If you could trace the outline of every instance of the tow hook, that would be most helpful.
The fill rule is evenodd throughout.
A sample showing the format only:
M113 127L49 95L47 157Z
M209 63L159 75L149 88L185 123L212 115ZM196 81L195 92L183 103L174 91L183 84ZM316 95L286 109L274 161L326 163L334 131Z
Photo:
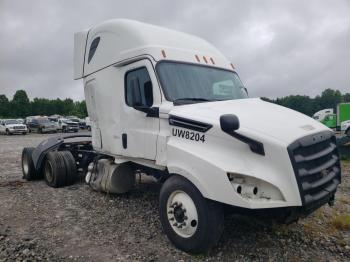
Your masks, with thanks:
M328 203L329 206L334 206L335 198L334 194L333 197L332 195Z

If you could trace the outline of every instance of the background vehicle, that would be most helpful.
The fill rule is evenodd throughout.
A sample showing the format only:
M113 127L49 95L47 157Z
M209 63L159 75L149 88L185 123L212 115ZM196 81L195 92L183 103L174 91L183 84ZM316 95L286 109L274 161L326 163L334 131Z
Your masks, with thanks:
M350 120L350 103L338 103L336 113L334 113L333 109L327 109L321 110L315 113L313 117L317 120L326 125L327 127L332 128L336 128L337 130L341 130L341 126L344 121Z
M53 123L46 117L40 117L38 118L32 118L27 124L30 133L31 132L46 133L53 132L57 133L57 126Z
M313 118L318 121L322 122L326 116L331 115L329 114L334 114L334 112L333 108L327 108L329 109L324 109L317 112L313 115Z
M86 127L88 131L91 131L91 127L90 118L88 117L85 118Z
M29 180L39 176L42 169L48 186L58 187L73 183L77 175L77 170L85 170L85 181L95 190L113 193L124 193L130 191L135 182L135 172L152 176L162 183L159 199L159 213L162 226L169 239L176 247L188 252L205 252L217 243L223 230L224 209L234 206L236 211L255 214L262 213L284 222L289 223L309 214L324 204L332 205L338 185L341 181L341 171L334 133L324 125L307 116L286 108L254 98L250 98L233 65L212 45L197 37L155 26L128 20L111 20L76 34L74 46L74 79L83 78L86 102L91 124L91 134L70 135L49 138L36 148L24 148L22 156L23 174Z
M348 136L350 136L350 120L345 120L347 121L343 121L341 124L341 131L342 131Z
M78 132L79 130L79 123L72 121L69 119L64 118L60 118L58 121L59 128L65 133L70 132Z
M0 120L0 133L4 133L8 135L16 134L27 134L28 131L26 125L19 123L17 120L13 119L9 119L5 120Z
M67 118L69 121L77 123L80 129L86 129L86 125L85 121L82 120L76 117L67 117Z

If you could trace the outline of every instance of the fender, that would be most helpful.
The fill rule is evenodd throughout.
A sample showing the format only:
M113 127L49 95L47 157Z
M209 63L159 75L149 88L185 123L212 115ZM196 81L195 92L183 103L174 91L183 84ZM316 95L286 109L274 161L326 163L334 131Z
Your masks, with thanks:
M34 166L37 171L40 169L42 162L47 152L58 149L65 141L65 139L73 138L77 138L82 137L80 138L87 137L91 137L91 135L89 134L78 134L80 135L74 134L68 134L66 135L62 135L51 137L43 141L37 146L33 152L32 157L33 162Z

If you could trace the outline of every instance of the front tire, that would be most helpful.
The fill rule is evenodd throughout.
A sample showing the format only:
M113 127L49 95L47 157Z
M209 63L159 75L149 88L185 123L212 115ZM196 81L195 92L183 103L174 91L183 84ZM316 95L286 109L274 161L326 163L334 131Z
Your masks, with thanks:
M346 136L349 136L350 138L350 128L348 128L345 132Z
M35 169L32 158L32 154L34 150L34 148L32 147L24 147L22 151L22 167L23 179L27 180L28 181L32 180L36 178L36 174Z
M224 215L222 205L204 198L196 187L188 180L180 176L174 175L165 181L160 191L159 208L160 218L163 229L171 242L178 248L186 252L197 253L207 252L211 248L217 243L223 231L223 227Z

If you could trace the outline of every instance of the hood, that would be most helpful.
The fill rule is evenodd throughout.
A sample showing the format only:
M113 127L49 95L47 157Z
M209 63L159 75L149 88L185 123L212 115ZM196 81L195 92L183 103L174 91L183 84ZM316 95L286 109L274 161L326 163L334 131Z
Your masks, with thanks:
M189 105L176 106L171 109L169 114L210 124L220 129L220 124L219 120L221 115L228 114L235 114L239 119L240 123L240 127L236 132L248 135L252 133L259 135L263 134L267 136L272 137L288 144L292 143L297 139L304 136L320 132L326 130L330 130L326 126L303 114L293 110L272 103L266 102L258 98L243 99L223 101L191 104Z

